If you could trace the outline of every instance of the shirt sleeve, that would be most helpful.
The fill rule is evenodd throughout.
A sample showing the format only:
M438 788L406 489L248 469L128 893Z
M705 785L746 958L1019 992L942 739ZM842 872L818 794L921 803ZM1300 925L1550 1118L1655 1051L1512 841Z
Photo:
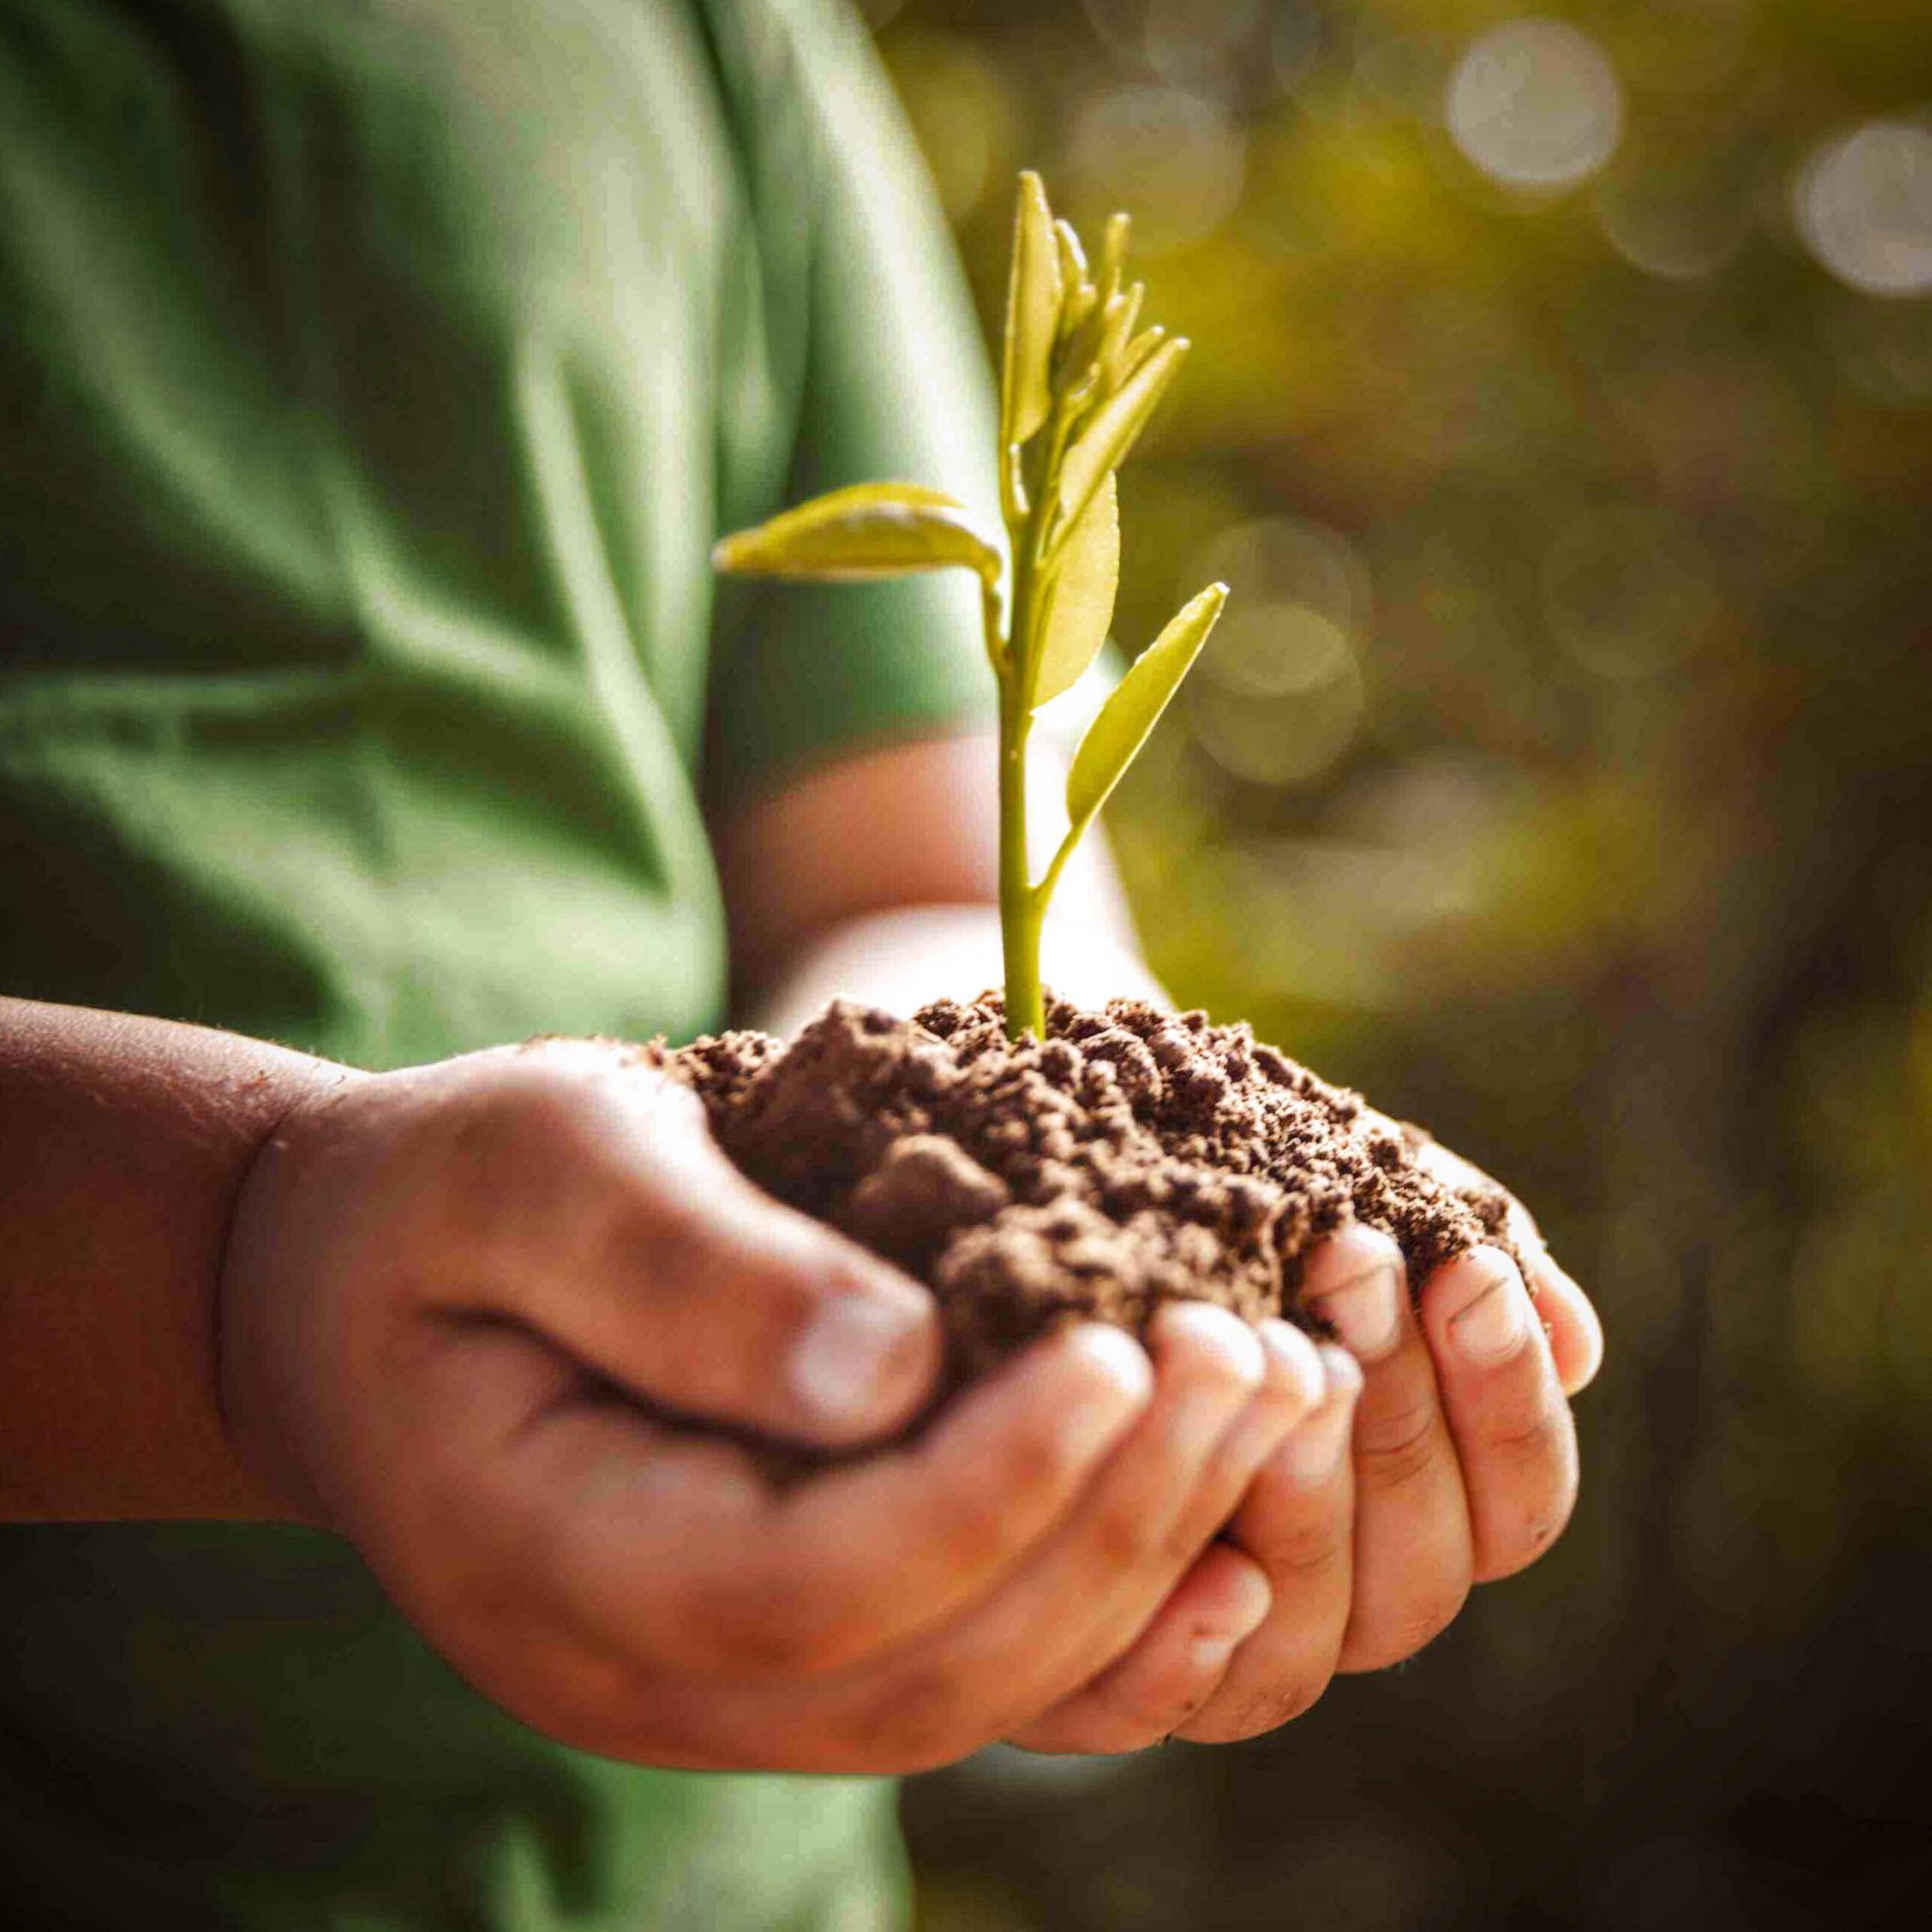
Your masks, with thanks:
M998 523L993 398L984 347L956 257L918 151L864 30L844 5L795 0L778 10L786 29L786 107L803 117L798 151L808 182L800 281L804 339L798 373L795 439L782 493L756 515L852 482L896 478L946 489ZM722 805L770 788L800 768L859 746L991 724L996 696L982 645L977 586L963 570L860 585L720 583L715 629L708 791Z

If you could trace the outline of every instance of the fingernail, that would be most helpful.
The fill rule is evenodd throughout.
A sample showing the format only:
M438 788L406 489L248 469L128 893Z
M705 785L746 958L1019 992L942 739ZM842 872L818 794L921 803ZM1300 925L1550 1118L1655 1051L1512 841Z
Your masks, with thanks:
M1177 1330L1190 1336L1195 1345L1223 1356L1241 1380L1257 1384L1263 1378L1265 1367L1261 1345L1254 1327L1229 1309L1217 1304L1199 1300L1176 1300L1163 1306L1156 1318L1158 1337L1171 1338Z
M1355 1399L1361 1386L1361 1371L1353 1357L1343 1350L1330 1346L1320 1351L1328 1378L1328 1391L1321 1407L1294 1431L1284 1447L1291 1472L1297 1484L1311 1487L1330 1480L1338 1469L1350 1439Z
M1351 1409L1364 1387L1364 1377L1359 1362L1346 1349L1328 1343L1318 1346L1318 1353L1324 1377L1324 1401L1339 1402Z
M1324 1383L1320 1358L1309 1339L1284 1318L1269 1316L1257 1324L1257 1332L1266 1352L1294 1389L1302 1409L1312 1409L1321 1400Z
M908 1362L924 1346L931 1312L909 1295L903 1299L854 1294L832 1299L816 1311L795 1343L788 1366L792 1394L808 1415L826 1423L848 1423L866 1420L891 1402Z
M1342 1342L1359 1361L1374 1361L1393 1349L1400 1334L1400 1279L1397 1269L1381 1266L1313 1299L1311 1309L1332 1324Z
M1218 1441L1265 1378L1265 1358L1261 1341L1249 1324L1219 1305L1186 1300L1168 1303L1157 1316L1156 1346L1189 1337L1194 1347L1220 1358L1226 1373L1186 1384L1176 1392L1173 1407L1163 1422L1164 1434L1177 1453L1190 1456L1204 1453Z
M1236 1647L1262 1625L1272 1606L1272 1592L1264 1578L1256 1571L1244 1569L1240 1574L1226 1623L1195 1638L1189 1647L1190 1661L1197 1669L1204 1672L1222 1667L1228 1662Z
M1115 1326L1094 1321L1082 1323L1067 1333L1061 1346L1079 1354L1100 1372L1061 1417L1063 1437L1081 1454L1099 1447L1118 1432L1124 1419L1143 1405L1153 1389L1153 1370L1146 1353L1128 1333Z
M1526 1294L1514 1272L1499 1273L1478 1287L1470 1300L1448 1321L1448 1336L1453 1346L1466 1360L1479 1365L1493 1365L1515 1354L1527 1335L1529 1312Z
M1189 1647L1189 1663L1196 1673L1204 1674L1223 1669L1231 1660L1239 1638L1220 1635L1195 1637Z

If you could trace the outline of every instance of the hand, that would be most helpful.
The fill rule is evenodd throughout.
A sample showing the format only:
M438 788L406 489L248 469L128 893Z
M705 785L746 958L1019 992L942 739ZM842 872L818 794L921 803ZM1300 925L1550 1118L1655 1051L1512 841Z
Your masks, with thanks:
M1164 1312L1146 1352L1118 1331L1079 1327L1048 1340L964 1395L915 1438L779 1488L739 1443L672 1420L698 1418L800 1443L850 1445L893 1432L928 1399L938 1358L937 1324L924 1292L828 1229L764 1196L717 1152L692 1098L612 1047L558 1042L356 1080L295 1110L256 1161L237 1201L222 1291L222 1386L241 1451L304 1514L350 1538L405 1613L479 1687L528 1721L568 1742L620 1757L688 1767L888 1771L943 1762L1023 1726L1106 1669L1169 1602L1235 1601L1244 1628L1266 1601L1252 1559L1231 1549L1202 1553L1312 1400L1309 1346L1278 1323L1260 1336L1221 1310L1189 1304Z
M1234 1741L1273 1728L1312 1706L1335 1672L1374 1670L1411 1656L1452 1620L1473 1583L1512 1574L1542 1554L1567 1521L1578 1481L1574 1434L1566 1400L1593 1377L1602 1356L1601 1328L1583 1291L1552 1260L1531 1217L1512 1197L1509 1230L1538 1291L1534 1303L1514 1262L1498 1248L1480 1247L1432 1272L1413 1312L1400 1249L1388 1237L1360 1226L1343 1229L1310 1256L1302 1299L1331 1321L1352 1353L1329 1346L1319 1351L1326 1391L1257 1476L1226 1531L1122 1660L1013 1739L1034 1750L1118 1752L1173 1735L1202 1743ZM1438 1178L1457 1189L1496 1185L1469 1164L1432 1143L1420 1155ZM1254 1580L1238 1601L1231 1582L1238 1554L1253 1565Z
M1543 1553L1567 1523L1578 1487L1576 1440L1567 1401L1595 1375L1604 1350L1601 1324L1583 1290L1555 1261L1528 1211L1510 1195L1508 1232L1528 1268L1533 1300L1515 1263L1499 1248L1481 1247L1438 1269L1423 1284L1414 1312L1394 1244L1357 1229L1337 1240L1309 1272L1304 1299L1329 1315L1364 1367L1367 1381L1355 1436L1358 1502L1356 1601L1339 1667L1344 1671L1376 1669L1409 1656L1453 1618L1471 1585L1514 1574ZM1501 1191L1488 1176L1438 1143L1420 1149L1422 1164L1448 1187ZM1374 1115L1363 1123L1387 1131L1394 1124Z

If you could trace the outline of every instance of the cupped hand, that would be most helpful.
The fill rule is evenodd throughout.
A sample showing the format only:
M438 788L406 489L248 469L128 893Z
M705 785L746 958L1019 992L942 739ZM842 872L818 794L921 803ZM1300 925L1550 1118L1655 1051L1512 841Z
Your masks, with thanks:
M838 1447L893 1438L930 1398L939 1358L937 1324L925 1292L833 1232L771 1199L738 1174L710 1141L696 1102L620 1048L562 1041L355 1080L292 1114L257 1160L236 1204L221 1300L223 1398L237 1446L302 1513L352 1540L405 1614L479 1688L542 1730L608 1755L683 1767L889 1771L944 1761L1026 1725L1106 1674L1153 1624L1195 1641L1189 1617L1229 1651L1270 1605L1262 1565L1235 1549L1202 1554L1315 1399L1309 1344L1278 1324L1259 1335L1223 1311L1191 1304L1168 1311L1143 1349L1118 1331L1078 1326L1038 1343L909 1438L781 1484L741 1438Z
M356 1080L293 1115L258 1160L237 1205L222 1296L223 1400L238 1444L303 1512L352 1540L401 1608L479 1687L540 1730L608 1755L688 1767L891 1771L945 1762L998 1737L1044 1749L1127 1750L1174 1732L1206 1741L1253 1734L1306 1708L1337 1669L1373 1668L1427 1641L1475 1578L1518 1567L1555 1534L1574 1491L1574 1451L1555 1364L1574 1382L1594 1365L1594 1320L1574 1286L1545 1295L1546 1334L1505 1256L1481 1250L1438 1272L1413 1318L1392 1243L1349 1229L1315 1257L1307 1287L1353 1352L1196 1303L1164 1310L1143 1349L1117 1331L1079 1326L1036 1345L909 1438L777 1486L749 1438L837 1449L893 1438L931 1398L940 1346L925 1292L832 1231L764 1196L723 1158L691 1097L618 1048L562 1041Z
M1401 1251L1389 1237L1358 1225L1344 1228L1310 1256L1300 1298L1339 1337L1319 1350L1319 1395L1259 1472L1227 1527L1120 1660L1013 1740L1039 1750L1118 1752L1175 1735L1202 1743L1235 1741L1272 1729L1312 1706L1336 1673L1373 1670L1411 1657L1454 1619L1473 1584L1513 1574L1543 1554L1566 1524L1577 1492L1577 1452L1567 1401L1595 1375L1604 1348L1599 1321L1582 1288L1554 1261L1527 1211L1511 1196L1508 1229L1531 1278L1500 1248L1480 1246L1432 1272L1412 1304ZM1487 1174L1432 1143L1419 1150L1424 1166L1451 1188L1495 1189ZM1238 1614L1232 1596L1237 1574L1247 1576ZM1229 1644L1240 1614L1251 1623Z

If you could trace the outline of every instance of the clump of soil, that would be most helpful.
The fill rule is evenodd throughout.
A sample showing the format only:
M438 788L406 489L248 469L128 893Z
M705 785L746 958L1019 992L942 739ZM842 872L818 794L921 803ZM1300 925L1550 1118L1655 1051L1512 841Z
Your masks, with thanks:
M1215 1300L1251 1320L1277 1312L1316 1331L1296 1300L1306 1256L1320 1238L1352 1218L1392 1234L1404 1251L1414 1284L1439 1263L1481 1241L1509 1246L1500 1191L1452 1191L1417 1164L1421 1131L1395 1125L1253 1036L1250 1029L1122 998L1096 1012L1049 999L1045 1039L1007 1040L999 995L937 1001L907 1021L851 1002L835 1001L789 1044L752 1031L706 1038L663 1057L666 1069L697 1090L717 1139L736 1164L770 1192L836 1226L931 1286L948 1334L948 1387L971 1380L1056 1323L1094 1316L1140 1331L1162 1301L1183 1297Z

